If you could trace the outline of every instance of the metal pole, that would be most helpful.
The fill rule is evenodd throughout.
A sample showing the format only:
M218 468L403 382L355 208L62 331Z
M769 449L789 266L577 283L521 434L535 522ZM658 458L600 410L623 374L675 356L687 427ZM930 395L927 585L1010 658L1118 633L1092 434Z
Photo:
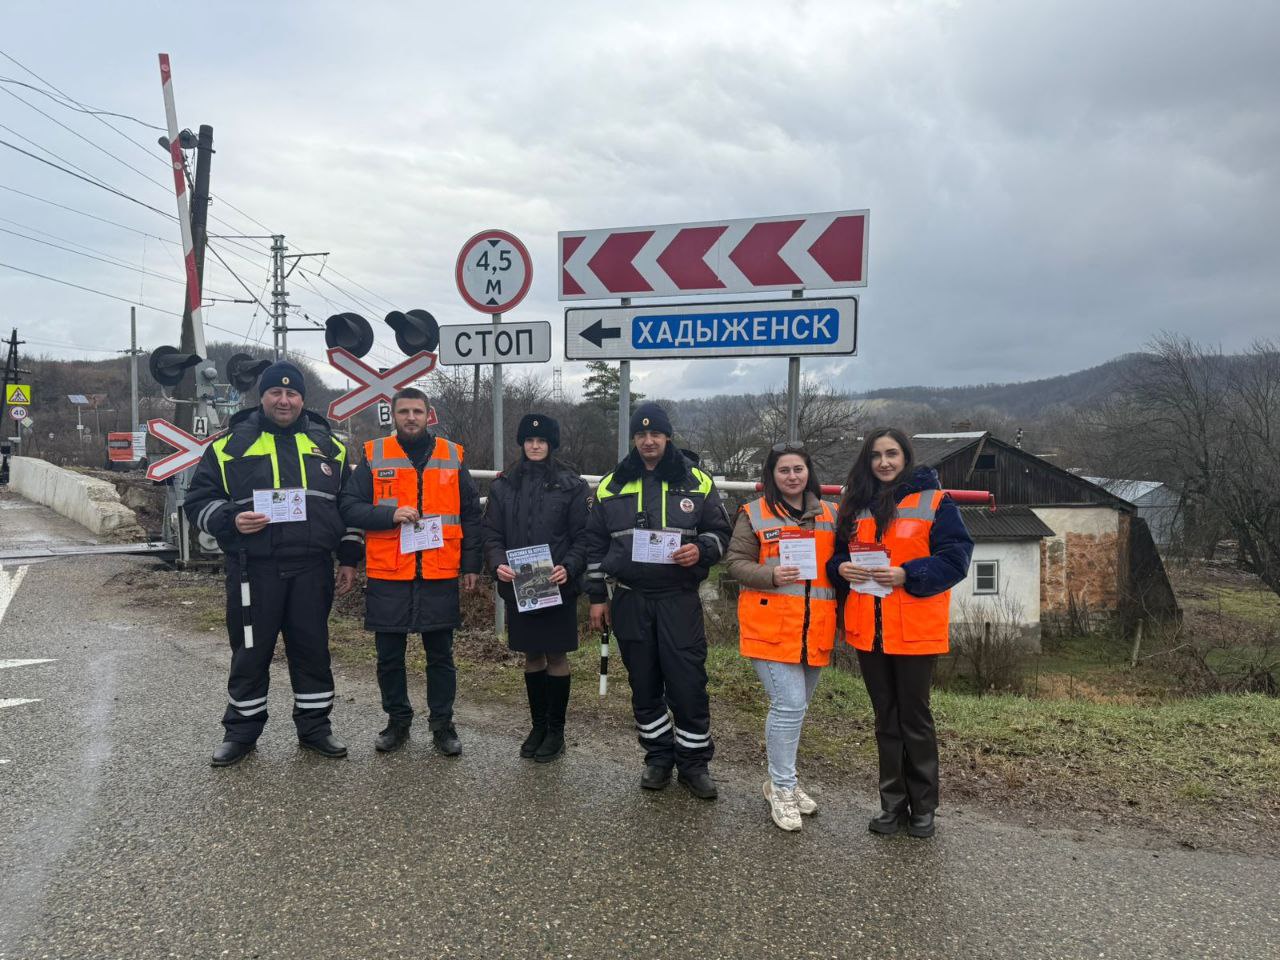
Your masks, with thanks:
M787 440L794 442L799 440L798 412L798 398L800 383L800 356L788 357L788 385L787 408Z
M287 354L286 310L287 306L287 295L284 284L284 255L286 248L283 235L273 235L271 251L272 255L272 305L274 352L276 360L286 359Z
M494 470L501 472L504 466L502 457L504 424L503 423L503 388L502 365L495 362L492 366L492 388L491 393L492 405L493 451ZM505 603L498 594L495 582L494 594L495 630L500 637L505 631ZM495 334L502 317L502 313L494 313L492 317Z
M788 358L787 426L787 441L794 442L799 441L799 411L798 407L800 383L800 356L793 356ZM800 299L803 295L803 290L792 290L792 299Z
M131 412L131 432L135 433L139 430L138 403L137 359L138 355L136 332L136 307L131 307L131 337L130 360Z
M618 435L617 446L619 462L627 456L631 443L629 432L630 410L630 360L622 359L619 364L618 426ZM621 306L626 307L631 305L631 298L625 297L621 299Z

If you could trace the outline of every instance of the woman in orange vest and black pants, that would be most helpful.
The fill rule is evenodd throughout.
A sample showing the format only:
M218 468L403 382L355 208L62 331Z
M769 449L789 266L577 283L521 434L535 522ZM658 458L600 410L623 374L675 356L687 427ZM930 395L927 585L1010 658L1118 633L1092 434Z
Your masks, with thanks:
M911 837L930 837L935 833L934 815L938 802L939 767L936 734L929 701L934 660L949 649L949 590L967 575L973 545L955 503L940 490L936 472L928 468L916 469L910 441L903 433L890 427L871 431L849 473L839 511L836 534L838 551L827 565L832 579L851 587L844 605L845 640L857 649L860 667L873 706L879 762L881 813L869 822L871 832L892 836L905 824ZM888 555L887 565L861 559L878 548Z
M796 774L796 755L802 724L822 667L829 663L836 629L836 595L826 566L835 546L835 510L820 499L820 489L810 457L801 444L783 443L774 446L766 458L763 473L764 496L747 504L739 512L726 558L729 573L739 584L740 652L750 659L769 696L770 706L765 728L769 775L763 787L773 821L785 831L802 829L801 814L816 813L816 803L799 787ZM781 544L785 541L812 540L816 567L810 571L780 562Z

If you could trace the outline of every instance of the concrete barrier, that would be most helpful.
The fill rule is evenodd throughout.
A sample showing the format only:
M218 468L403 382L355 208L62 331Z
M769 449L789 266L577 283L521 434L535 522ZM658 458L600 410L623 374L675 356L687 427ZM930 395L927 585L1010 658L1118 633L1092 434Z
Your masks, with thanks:
M145 540L146 534L133 511L121 503L117 489L113 484L58 467L40 459L19 456L10 458L10 488L24 498L50 507L60 514L82 525L98 536L120 541Z

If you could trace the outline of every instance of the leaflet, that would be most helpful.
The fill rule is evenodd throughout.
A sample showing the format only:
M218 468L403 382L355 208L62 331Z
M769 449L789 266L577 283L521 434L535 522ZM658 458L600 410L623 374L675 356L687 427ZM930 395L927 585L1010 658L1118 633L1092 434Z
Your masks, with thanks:
M550 577L554 570L554 563L548 544L542 544L506 550L507 563L516 574L512 585L518 611L522 613L561 605L563 601L559 586L551 582Z
M857 566L868 569L887 569L890 565L890 558L883 545L850 542L850 560ZM866 595L885 597L892 593L892 587L869 580L850 584L853 591Z
M440 516L425 516L413 523L405 523L400 525L400 552L405 554L442 548L444 544L442 522Z
M806 531L783 530L778 542L780 566L799 567L798 580L814 580L818 577L816 546L816 539L813 533Z
M269 518L269 523L294 522L307 520L305 489L299 487L259 490L253 490L253 511L265 515Z
M667 564L674 564L673 554L681 547L681 531L657 530L636 528L632 530L633 537L631 558L633 562Z

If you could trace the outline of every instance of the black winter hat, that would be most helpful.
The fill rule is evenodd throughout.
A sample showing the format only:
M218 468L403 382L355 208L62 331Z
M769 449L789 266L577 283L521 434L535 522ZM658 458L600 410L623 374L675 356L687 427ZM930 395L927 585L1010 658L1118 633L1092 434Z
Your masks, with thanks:
M646 402L637 407L630 420L630 432L632 436L644 430L655 430L663 433L669 437L673 437L673 429L669 418L665 410L658 403Z
M298 367L287 361L277 361L265 369L259 378L258 385L259 395L263 394L273 387L285 387L296 391L305 398L305 382L302 373Z
M552 417L539 413L530 413L521 418L517 430L516 439L518 444L522 444L526 439L533 438L545 439L553 451L560 447L560 430L558 422Z

